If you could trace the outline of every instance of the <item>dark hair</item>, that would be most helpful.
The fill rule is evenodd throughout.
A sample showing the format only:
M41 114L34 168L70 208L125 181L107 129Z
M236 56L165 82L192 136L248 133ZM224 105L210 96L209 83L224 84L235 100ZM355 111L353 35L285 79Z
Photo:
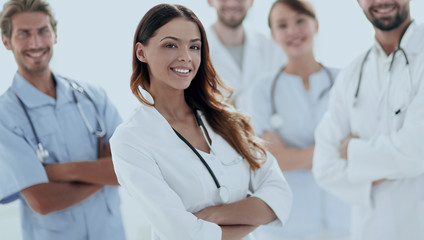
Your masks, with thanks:
M139 42L144 45L148 45L150 39L155 35L157 30L175 18L184 18L194 23L198 26L201 36L201 62L197 73L188 88L184 90L185 101L194 108L202 111L213 130L221 136L242 156L247 160L253 171L261 166L259 160L265 160L265 151L257 137L256 137L247 117L239 112L235 111L226 103L225 98L219 89L230 92L231 90L217 75L210 60L208 43L205 30L202 24L195 14L189 9L180 5L160 4L150 9L141 20L135 33L133 47L133 60L132 64L133 70L130 84L133 94L143 103L147 105L152 105L141 94L139 87L146 89L150 86L150 81L148 67L146 63L139 61L136 54L136 44Z
M316 14L312 6L309 1L303 0L277 0L272 4L268 17L268 24L271 28L271 24L270 20L272 11L277 4L284 4L286 5L295 11L299 12L299 13L307 15L315 19L316 19Z
M57 33L57 22L52 12L50 5L46 2L42 0L10 0L3 5L3 10L0 14L0 28L2 29L2 33L9 39L11 38L12 30L12 17L16 14L23 12L42 12L49 16L51 26L55 34Z

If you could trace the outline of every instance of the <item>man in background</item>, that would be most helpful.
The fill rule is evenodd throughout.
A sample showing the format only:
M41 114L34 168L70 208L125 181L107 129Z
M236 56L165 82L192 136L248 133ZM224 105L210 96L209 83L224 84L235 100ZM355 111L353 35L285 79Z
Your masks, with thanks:
M233 88L234 92L232 96L232 100L236 107L240 108L243 104L243 98L246 91L253 82L258 80L266 74L275 73L280 70L285 62L284 52L270 39L261 34L250 30L242 24L246 17L248 10L253 6L253 0L208 0L208 4L216 10L217 20L207 31L211 59L219 77L224 80L227 84Z

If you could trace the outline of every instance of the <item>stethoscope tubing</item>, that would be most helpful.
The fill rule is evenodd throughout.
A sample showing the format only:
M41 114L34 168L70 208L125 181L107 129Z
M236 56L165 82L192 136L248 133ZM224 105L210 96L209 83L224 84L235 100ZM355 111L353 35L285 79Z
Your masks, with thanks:
M409 60L407 55L405 51L401 46L401 42L405 33L413 21L411 21L406 27L400 37L396 50L393 52L388 71L389 71L389 75L388 84L390 84L391 80L390 76L395 59L397 53L400 52L402 53L405 59L407 71L408 71L410 84L412 90L412 82L411 75L409 67ZM357 103L361 86L365 64L372 50L372 46L366 53L361 63L359 73L357 86L355 91L353 103L353 107L355 107ZM397 115L403 110L399 109L395 111L395 115Z
M275 93L276 85L279 78L282 73L283 73L285 66L283 66L280 70L275 76L272 82L271 89L271 115L277 114L276 104ZM321 99L324 95L326 92L330 90L334 83L334 78L329 69L323 65L324 64L319 63L324 71L325 71L328 77L328 79L330 82L330 83L329 87L323 90L320 94L318 98Z
M229 200L229 191L227 187L223 185L221 185L218 179L211 168L206 161L191 143L186 139L177 131L173 128L172 128L175 133L192 151L199 159L205 167L211 176L218 190L218 194L222 203L227 203ZM205 128L203 122L197 112L194 108L193 112L196 120L196 122L202 132L202 134L209 147L211 152L213 152L211 146L205 133L203 129L201 128Z
M99 112L95 103L88 93L80 86L76 83L64 78L70 85L72 89L73 98L76 105L84 123L91 134L97 138L101 138L105 136L106 132L104 125L100 117ZM77 97L76 96L75 91L79 92L87 98L93 105L95 109L96 115L96 119L98 123L101 130L99 131L94 131L88 121L86 116L83 112ZM48 150L44 148L42 143L34 126L34 124L28 112L27 108L23 102L18 95L14 91L14 93L26 116L30 124L32 131L37 143L37 151L36 149L37 156L41 162L44 162L45 158L48 158L49 154Z

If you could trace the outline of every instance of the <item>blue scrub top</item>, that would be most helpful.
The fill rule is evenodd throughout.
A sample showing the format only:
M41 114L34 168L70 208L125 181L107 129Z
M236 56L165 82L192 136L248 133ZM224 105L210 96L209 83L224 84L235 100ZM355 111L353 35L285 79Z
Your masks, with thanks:
M272 112L271 101L275 101L276 111L284 120L282 127L276 131L288 147L295 148L306 148L314 145L314 131L326 110L328 101L329 91L326 91L324 96L320 98L320 94L332 85L326 70L322 70L311 75L309 80L310 88L306 91L300 77L283 72L277 78L274 91L274 99L271 99L271 92L272 84L277 74L271 75L264 79L257 81L249 90L249 96L246 100L244 111L251 116L253 125L257 134L262 135L265 130L272 130L270 123ZM307 170L295 170L283 172L293 192L293 204L289 218L282 231L261 228L266 231L282 237L298 237L319 234L325 229L335 236L348 235L350 226L350 207L337 198L323 190L316 183L311 171ZM338 72L336 69L327 68L335 79Z
M120 212L120 201L117 187L111 186L106 186L100 191L75 206L43 216L31 210L27 203L18 192L32 185L49 182L43 166L36 155L37 143L29 121L16 96L17 94L26 107L42 144L49 152L50 156L45 160L45 164L78 161L97 160L98 139L90 133L84 123L73 98L72 89L65 79L53 73L56 84L56 99L46 95L38 90L16 72L12 85L0 98L0 201L4 203L21 197L21 216L23 235L23 239L40 240L74 240L103 239L108 240L125 239ZM108 141L121 119L116 109L107 97L105 91L100 88L91 86L87 84L79 83L94 101L107 132L104 140ZM77 92L77 97L88 120L93 128L98 125L94 106L86 97Z

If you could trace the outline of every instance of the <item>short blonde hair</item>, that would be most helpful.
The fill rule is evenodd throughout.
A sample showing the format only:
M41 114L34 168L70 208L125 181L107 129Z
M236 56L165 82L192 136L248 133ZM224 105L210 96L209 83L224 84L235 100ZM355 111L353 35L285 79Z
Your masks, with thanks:
M23 12L42 12L49 16L51 26L56 34L57 33L56 28L57 30L57 22L52 12L50 5L46 2L42 0L10 0L4 4L2 12L0 14L0 26L2 33L10 40L13 28L12 23L12 17L16 14Z

